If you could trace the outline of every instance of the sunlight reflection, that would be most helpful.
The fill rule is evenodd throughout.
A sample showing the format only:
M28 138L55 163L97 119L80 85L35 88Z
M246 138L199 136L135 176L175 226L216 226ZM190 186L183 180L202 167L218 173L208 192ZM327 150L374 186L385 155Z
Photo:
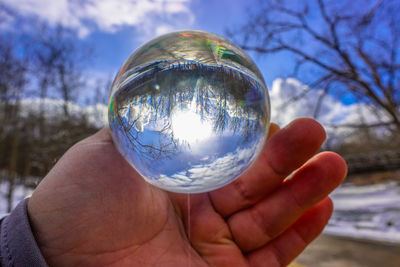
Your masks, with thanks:
M205 140L211 137L213 129L210 121L201 118L199 114L196 113L195 108L192 104L189 108L179 108L173 112L171 120L173 135L177 140L193 145L197 143Z

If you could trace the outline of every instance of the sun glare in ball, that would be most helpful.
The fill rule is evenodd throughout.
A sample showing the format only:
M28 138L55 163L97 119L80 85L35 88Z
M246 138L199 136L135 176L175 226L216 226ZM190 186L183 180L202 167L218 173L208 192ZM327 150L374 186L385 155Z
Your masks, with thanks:
M171 120L173 133L175 138L181 141L189 143L190 145L194 145L199 142L204 141L210 138L212 134L212 125L207 121L201 119L200 115L195 112L191 109L180 109L172 114Z

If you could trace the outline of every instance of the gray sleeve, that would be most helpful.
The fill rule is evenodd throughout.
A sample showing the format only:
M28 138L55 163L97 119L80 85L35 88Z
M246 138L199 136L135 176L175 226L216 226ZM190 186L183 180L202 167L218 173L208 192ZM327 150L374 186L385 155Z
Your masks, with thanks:
M1 265L4 267L13 267L32 266L39 267L47 265L38 247L31 229L27 212L27 207L28 199L25 199L14 209L10 215L4 218L1 222L0 239Z

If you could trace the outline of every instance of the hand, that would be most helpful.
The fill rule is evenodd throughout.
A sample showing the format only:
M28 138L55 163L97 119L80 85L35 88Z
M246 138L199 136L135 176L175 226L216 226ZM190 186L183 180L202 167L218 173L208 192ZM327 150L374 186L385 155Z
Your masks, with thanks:
M146 183L140 176L120 155L115 148L108 129L104 129L72 147L58 162L36 189L28 203L28 211L35 237L46 260L50 266L253 266L287 266L322 230L332 213L332 202L327 196L346 176L346 166L341 157L331 152L325 152L313 157L325 139L325 132L318 123L310 119L298 119L282 130L273 124L270 131L270 137L257 161L247 172L230 184L213 192L191 195L189 216L186 195L165 192ZM297 169L291 179L283 180Z

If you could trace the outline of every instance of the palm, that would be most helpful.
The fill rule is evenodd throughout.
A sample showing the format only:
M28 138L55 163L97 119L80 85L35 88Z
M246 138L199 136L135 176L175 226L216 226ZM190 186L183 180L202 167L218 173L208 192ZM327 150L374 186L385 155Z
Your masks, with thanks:
M48 263L52 266L99 266L104 265L127 266L207 266L224 266L230 264L234 266L261 266L260 257L267 266L281 266L292 260L322 229L330 213L330 203L326 200L315 206L293 224L300 215L320 201L340 182L344 175L344 163L335 155L325 155L325 162L329 157L329 163L336 166L333 174L326 174L322 168L311 166L289 182L282 184L282 179L306 160L318 149L322 139L321 135L312 141L302 140L308 151L284 163L289 165L286 172L279 172L271 161L262 157L245 175L227 187L210 193L191 195L189 208L186 195L167 193L149 185L125 162L115 149L107 131L103 131L73 147L60 161L36 190L29 202L28 208L38 243ZM293 207L292 200L297 198L288 198L289 189L300 185L310 171L317 175L329 176L330 182L314 182L320 192L303 192L312 196L296 200ZM309 231L302 236L301 229L313 222L315 231ZM287 251L279 251L286 239L294 239L303 237L288 243ZM287 138L288 130L281 130L281 138ZM275 148L272 140L266 150ZM276 135L275 142L279 142L280 136Z

